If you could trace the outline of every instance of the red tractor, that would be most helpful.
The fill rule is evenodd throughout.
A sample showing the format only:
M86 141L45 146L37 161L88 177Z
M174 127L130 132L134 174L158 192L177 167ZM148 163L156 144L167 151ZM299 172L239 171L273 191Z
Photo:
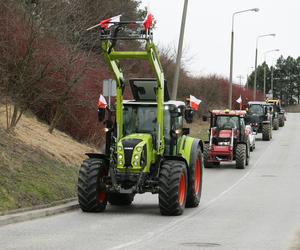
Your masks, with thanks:
M203 155L204 161L204 166L207 168L213 167L214 165L218 165L222 162L229 162L236 161L236 168L240 169L244 169L249 162L250 152L250 147L249 132L246 128L245 123L245 119L246 111L242 110L227 110L223 111L219 110L213 110L211 113L210 122L209 137L209 141L206 141L205 143Z

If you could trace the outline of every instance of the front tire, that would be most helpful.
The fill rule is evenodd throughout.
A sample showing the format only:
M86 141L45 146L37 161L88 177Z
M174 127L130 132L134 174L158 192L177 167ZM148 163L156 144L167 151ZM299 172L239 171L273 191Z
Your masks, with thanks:
M275 120L274 118L273 125L273 130L278 130L279 128L279 121L277 117Z
M204 167L207 168L212 168L213 166L213 164L209 162L208 163L209 153L209 144L204 144L203 155Z
M162 215L181 215L184 210L186 202L187 190L187 171L186 166L183 162L179 161L172 160L168 160L163 163L160 168L159 185L159 203L160 211Z
M279 127L283 127L285 122L284 119L283 115L280 115L279 118Z
M186 204L186 207L196 207L199 205L201 197L202 187L203 166L203 160L200 146L196 147L196 152L193 152L191 161L189 169L188 188Z
M247 152L246 145L244 144L238 144L236 150L236 168L239 169L244 169L246 165L247 159Z
M269 141L271 138L271 128L270 124L263 124L262 129L262 140L267 141Z
M100 159L95 159L91 158L84 161L81 166L79 172L77 188L78 190L78 200L80 208L85 212L101 212L105 210L107 203L107 196L105 190L105 185L103 181L103 177L107 176L107 168L104 161Z

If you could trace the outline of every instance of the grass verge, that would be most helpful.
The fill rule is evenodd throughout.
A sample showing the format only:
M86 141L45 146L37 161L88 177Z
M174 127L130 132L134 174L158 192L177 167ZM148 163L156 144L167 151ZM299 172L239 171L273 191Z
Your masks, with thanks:
M50 158L43 152L32 148L23 144L18 140L4 131L0 130L0 202L0 210L1 212L13 209L21 208L50 203L51 202L67 198L74 197L76 193L75 186L77 179L78 166L66 166L65 164Z

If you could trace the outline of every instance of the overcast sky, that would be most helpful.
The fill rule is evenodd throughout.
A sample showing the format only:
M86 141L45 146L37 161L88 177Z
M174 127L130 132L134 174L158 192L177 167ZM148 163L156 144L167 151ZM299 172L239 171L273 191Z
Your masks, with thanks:
M230 47L231 25L232 13L238 11L251 8L259 8L260 12L248 12L236 15L234 30L235 36L233 80L238 83L237 75L241 75L245 78L241 81L245 82L247 74L253 70L255 58L256 36L269 33L276 33L276 38L268 37L259 39L259 50L258 64L263 63L265 51L275 49L280 49L280 52L276 52L267 54L267 64L274 63L280 55L297 57L300 56L300 0L208 0L204 1L200 0L189 0L187 21L186 25L184 46L185 56L188 60L186 67L192 74L197 75L218 74L229 78ZM177 49L184 0L142 0L142 6L149 6L152 13L157 22L157 27L154 34L155 42L164 46L172 46Z

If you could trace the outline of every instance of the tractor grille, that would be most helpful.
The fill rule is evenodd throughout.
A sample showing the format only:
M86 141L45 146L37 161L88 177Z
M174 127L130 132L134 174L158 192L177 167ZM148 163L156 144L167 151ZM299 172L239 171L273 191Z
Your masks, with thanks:
M263 121L263 116L253 115L251 117L250 115L247 119L247 123L249 124L260 123Z
M122 142L124 150L125 166L131 166L131 162L133 151L135 146L143 140L139 139L125 139L127 140L123 140Z

